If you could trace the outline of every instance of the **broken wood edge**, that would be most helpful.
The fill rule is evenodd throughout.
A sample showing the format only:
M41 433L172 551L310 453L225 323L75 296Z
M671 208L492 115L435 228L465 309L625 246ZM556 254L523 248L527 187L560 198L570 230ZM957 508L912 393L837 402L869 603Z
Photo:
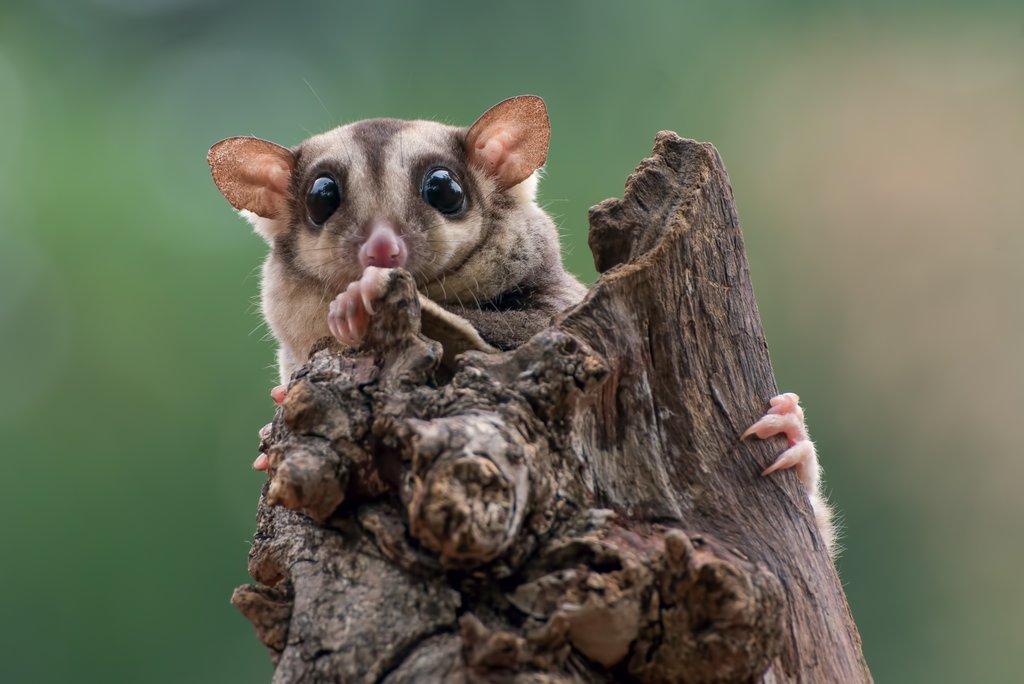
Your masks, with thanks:
M780 652L786 628L783 587L771 572L706 534L605 517L594 524L593 485L585 471L560 480L573 456L571 435L575 403L602 382L608 364L575 335L560 329L560 322L583 311L604 285L656 260L664 239L628 229L611 241L629 250L629 259L616 261L608 252L594 257L604 273L585 300L521 348L498 354L465 353L449 383L436 388L428 381L442 359L437 346L419 334L419 306L411 279L400 275L389 282L381 319L390 321L388 330L371 329L374 353L361 355L324 349L316 353L296 381L336 386L317 395L329 405L294 412L304 419L286 421L287 403L275 421L274 443L287 443L292 429L306 429L304 436L329 441L337 455L355 449L354 467L336 471L365 473L347 484L339 475L337 489L348 490L342 508L363 524L349 541L364 549L368 538L387 562L456 590L464 607L444 628L434 623L410 650L388 657L387 681L402 681L437 669L458 639L458 660L444 665L448 674L547 672L577 681L600 681L602 671L620 672L643 681L752 679L765 671ZM295 627L295 613L282 607L297 579L286 572L305 552L304 542L257 534L249 567L258 584L239 588L233 601L257 626L258 636L280 656L281 634ZM466 574L522 582L506 599L512 607L489 613L486 624L478 617ZM597 572L570 553L561 566L551 564L552 549L587 548L586 541L600 544L617 569ZM365 425L337 432L330 404L337 401L339 377L343 397L358 393ZM324 522L315 487L301 487L299 496L280 503ZM577 351L576 366L552 371L543 352L566 343ZM406 463L405 474L372 473L376 446ZM520 587L558 588L546 611L527 605ZM295 446L281 449L270 482L283 473ZM613 200L596 206L597 223L619 210ZM283 514L264 497L260 509L261 520ZM423 410L447 391L445 414ZM389 490L405 506L383 515ZM674 140L663 131L656 142L654 159ZM500 616L512 609L521 616L502 626ZM657 166L648 158L629 180ZM612 625L608 638L594 638L596 628ZM467 429L475 435L468 440L450 440ZM322 529L304 518L291 525ZM558 513L545 516L545 507L557 503ZM318 667L333 656L320 650ZM338 676L364 676L366 672L344 671ZM548 448L535 449L538 435ZM582 584L565 581L572 573ZM538 514L541 522L523 523Z

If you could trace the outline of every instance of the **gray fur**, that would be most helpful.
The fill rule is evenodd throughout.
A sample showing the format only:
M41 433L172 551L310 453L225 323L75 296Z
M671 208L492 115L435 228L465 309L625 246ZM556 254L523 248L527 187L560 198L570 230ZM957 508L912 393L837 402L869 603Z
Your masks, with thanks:
M422 293L452 313L469 321L486 341L501 350L517 346L546 325L553 315L581 299L586 289L563 268L555 223L535 202L536 176L503 191L486 173L470 164L464 149L466 130L433 122L378 119L349 124L308 139L292 150L297 161L292 177L288 216L277 220L248 216L272 247L263 268L262 310L281 347L279 354L282 382L305 360L312 344L329 333L326 322L328 303L361 273L356 253L369 221L383 217L398 224L410 254L405 268L412 273ZM468 210L463 217L448 219L421 200L418 180L433 163L452 168L469 194ZM310 181L320 172L333 173L343 184L342 207L321 229L309 223L302 200Z

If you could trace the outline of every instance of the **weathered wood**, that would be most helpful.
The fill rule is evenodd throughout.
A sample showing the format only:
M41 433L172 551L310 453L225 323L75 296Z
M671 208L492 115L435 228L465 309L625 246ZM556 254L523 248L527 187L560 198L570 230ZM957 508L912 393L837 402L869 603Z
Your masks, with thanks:
M665 132L628 181L624 197L592 208L590 241L601 276L584 300L518 349L501 353L466 352L456 359L421 334L421 303L410 276L396 271L362 351L342 351L325 344L296 375L265 447L272 465L249 561L255 584L238 588L232 600L252 622L277 663L274 681L870 681L870 677L840 584L796 478L787 472L767 479L758 473L783 446L778 441L741 443L738 435L762 413L775 388L727 175L714 148Z

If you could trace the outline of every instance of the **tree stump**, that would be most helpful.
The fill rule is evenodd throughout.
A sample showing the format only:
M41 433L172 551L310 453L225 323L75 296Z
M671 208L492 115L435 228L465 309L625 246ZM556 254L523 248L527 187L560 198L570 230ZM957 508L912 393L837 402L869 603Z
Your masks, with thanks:
M231 601L251 620L276 665L276 682L606 682L870 681L856 626L800 485L790 471L765 479L759 474L785 446L782 439L741 443L739 435L763 413L776 388L753 292L729 180L715 148L662 131L652 154L628 178L623 199L605 201L590 210L590 245L601 276L583 301L516 350L500 353L466 351L448 364L440 344L421 335L421 304L410 275L396 270L362 349L341 351L326 340L294 378L265 445L272 468L261 498L249 569L255 583L237 588Z

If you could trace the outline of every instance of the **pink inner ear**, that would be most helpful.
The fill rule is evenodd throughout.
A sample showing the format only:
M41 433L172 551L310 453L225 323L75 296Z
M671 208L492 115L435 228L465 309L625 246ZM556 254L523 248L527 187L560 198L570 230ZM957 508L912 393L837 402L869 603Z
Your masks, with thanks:
M488 173L508 182L514 182L515 178L530 176L534 169L529 167L529 163L516 150L519 144L518 137L510 129L500 126L496 126L484 132L476 142L472 160Z
M237 137L223 140L211 147L208 158L214 180L221 192L235 208L247 210L265 218L280 218L285 211L294 159L290 151L267 141L248 137Z
M484 130L476 140L471 155L471 161L498 179L504 187L509 187L526 179L539 165L524 156L524 135L522 130L497 123Z
M536 169L543 165L546 159L550 132L550 125L543 100L534 96L519 96L502 102L485 112L467 132L467 150L470 162L496 178L501 187L507 188L526 180Z
M262 186L271 192L286 195L289 187L291 169L279 158L268 155L262 155L253 161L249 167L243 171L247 181L258 186Z

